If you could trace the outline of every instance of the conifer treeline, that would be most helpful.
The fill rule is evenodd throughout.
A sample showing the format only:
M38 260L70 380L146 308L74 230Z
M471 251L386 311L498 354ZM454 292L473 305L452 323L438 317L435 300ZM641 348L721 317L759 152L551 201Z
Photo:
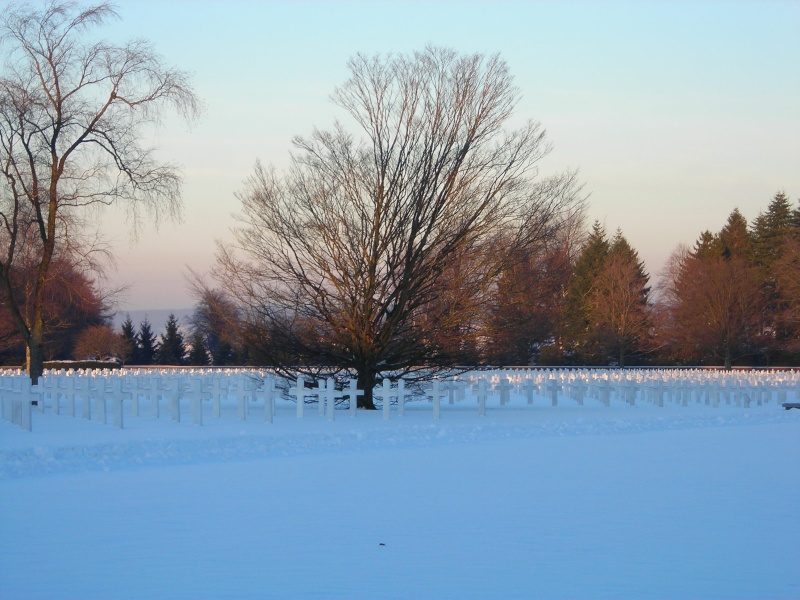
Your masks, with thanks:
M734 210L719 233L703 232L691 250L680 248L673 254L664 281L664 309L659 330L664 355L677 361L730 365L740 363L767 365L800 365L800 207L793 210L785 193L777 193L767 209L757 216L750 226L738 210Z
M242 360L233 350L232 346L226 342L220 342L219 336L202 317L202 310L198 308L192 316L188 335L184 334L174 314L169 315L164 332L158 337L154 334L149 320L145 318L140 324L137 332L129 315L121 326L121 331L118 337L121 343L108 349L98 347L91 358L103 358L103 354L117 356L124 364L146 366L152 365L191 366L220 366L241 364Z

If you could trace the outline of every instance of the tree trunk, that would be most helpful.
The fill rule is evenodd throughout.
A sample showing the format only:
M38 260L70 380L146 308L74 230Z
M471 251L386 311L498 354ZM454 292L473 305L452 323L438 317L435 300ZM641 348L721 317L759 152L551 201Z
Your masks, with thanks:
M39 378L43 375L44 367L44 345L41 336L32 336L26 347L26 370L31 380L32 385L37 385Z
M725 350L725 356L724 363L725 361L724 367L726 371L730 371L732 368L731 349L729 343L726 343Z
M374 370L368 367L366 367L358 370L357 384L359 389L363 390L364 394L358 401L358 408L361 408L369 410L376 410L373 400L373 390L375 386L375 379L376 379Z

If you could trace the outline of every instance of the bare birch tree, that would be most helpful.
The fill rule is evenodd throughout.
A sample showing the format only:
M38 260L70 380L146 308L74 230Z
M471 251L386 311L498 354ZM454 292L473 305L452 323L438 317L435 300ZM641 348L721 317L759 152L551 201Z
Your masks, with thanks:
M416 367L435 367L445 360L441 342L443 326L455 330L471 315L513 248L533 243L556 228L563 210L581 201L572 173L535 183L536 163L550 151L542 127L533 121L514 131L503 130L519 96L504 61L497 56L461 55L449 50L430 47L416 54L381 57L356 56L349 61L350 78L331 97L355 121L359 136L337 123L332 131L315 130L310 138L295 137L293 163L284 175L259 164L239 195L242 205L236 247L219 247L216 276L243 308L243 316L260 331L261 350L279 366L306 364L355 371L365 395L362 405L373 409L372 389L380 372L408 373ZM458 273L458 293L445 277ZM448 302L436 304L446 290Z
M117 15L109 3L84 8L72 2L49 1L37 8L30 4L11 5L0 16L0 47L5 60L0 77L0 250L0 280L3 302L26 345L28 372L35 383L42 372L45 328L42 309L57 257L79 257L84 266L91 264L91 251L96 249L86 209L119 202L130 203L135 226L141 207L157 217L163 211L176 216L180 207L180 173L175 165L158 161L154 151L141 141L146 127L156 123L166 108L173 107L190 119L196 115L198 102L185 73L166 66L148 43L139 39L123 45L84 41L90 31ZM32 273L23 286L18 280L21 273ZM19 296L22 289L29 290L26 299Z

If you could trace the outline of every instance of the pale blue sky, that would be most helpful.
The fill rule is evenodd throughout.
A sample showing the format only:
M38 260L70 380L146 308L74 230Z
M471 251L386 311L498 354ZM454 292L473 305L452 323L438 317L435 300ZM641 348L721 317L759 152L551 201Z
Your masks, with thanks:
M369 2L117 1L122 20L105 30L106 38L148 38L171 64L193 72L196 89L208 107L204 118L190 130L178 120L168 119L157 140L163 158L180 162L186 170L184 222L149 229L131 246L119 214L107 214L118 263L110 282L133 284L121 309L182 308L194 304L183 277L186 265L202 273L212 264L215 238L226 239L239 203L234 196L258 159L281 167L287 165L291 136L330 126L342 113L327 100L334 87L346 79L346 60L356 52L409 52L431 43L464 52L501 53L523 94L515 118L539 120L556 148L541 167L547 172L578 166L590 198L589 220L599 219L611 234L619 226L655 276L677 243L692 243L703 229L718 230L735 206L751 221L778 190L785 190L796 204L800 191L800 2L483 2Z

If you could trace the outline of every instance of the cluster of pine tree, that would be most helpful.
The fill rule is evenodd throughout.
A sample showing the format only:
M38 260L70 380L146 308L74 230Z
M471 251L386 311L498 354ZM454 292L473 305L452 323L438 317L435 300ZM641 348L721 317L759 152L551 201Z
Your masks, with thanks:
M134 365L181 365L185 363L186 351L183 335L180 330L177 319L174 314L170 314L164 331L158 340L148 319L144 319L140 324L137 333L129 315L121 326L121 335L123 343L123 354L126 363Z
M623 366L642 362L647 356L652 325L649 278L637 253L619 230L609 239L602 225L597 221L581 245L569 239L550 247L542 248L537 255L527 257L522 267L502 276L495 292L489 317L484 326L485 349L484 360L490 364L591 365L617 364Z
M619 229L611 239L598 221L579 245L568 241L541 248L499 279L487 319L478 326L483 343L476 353L475 363L506 365L725 365L800 365L800 207L793 209L785 193L778 193L751 224L735 209L719 233L703 232L692 250L679 245L655 290L640 258Z
M650 291L649 276L645 271L644 264L619 229L611 240L606 237L604 229L596 222L574 266L564 299L564 361L586 364L607 364L614 361L621 366L640 361L647 348L647 341L652 329L652 321L648 303Z
M730 366L739 362L761 365L800 365L800 207L793 210L785 193L777 193L765 212L759 213L750 226L738 210L734 210L719 233L704 231L691 250L679 248L673 256L665 278L662 317L660 331L664 357L676 361Z
M190 332L187 339L182 332L177 319L173 313L169 315L164 332L157 338L148 319L142 320L137 331L130 317L123 322L120 335L122 349L121 353L126 364L146 366L152 365L193 366L221 366L242 364L243 358L228 341L209 301L198 303L191 320Z
M561 315L551 342L543 341L538 363L577 364L672 364L695 365L800 365L800 207L793 209L785 193L777 193L764 211L750 223L735 209L719 232L704 231L692 249L678 246L654 294L643 264L620 231L609 240L600 224L596 222L569 270L555 314Z

